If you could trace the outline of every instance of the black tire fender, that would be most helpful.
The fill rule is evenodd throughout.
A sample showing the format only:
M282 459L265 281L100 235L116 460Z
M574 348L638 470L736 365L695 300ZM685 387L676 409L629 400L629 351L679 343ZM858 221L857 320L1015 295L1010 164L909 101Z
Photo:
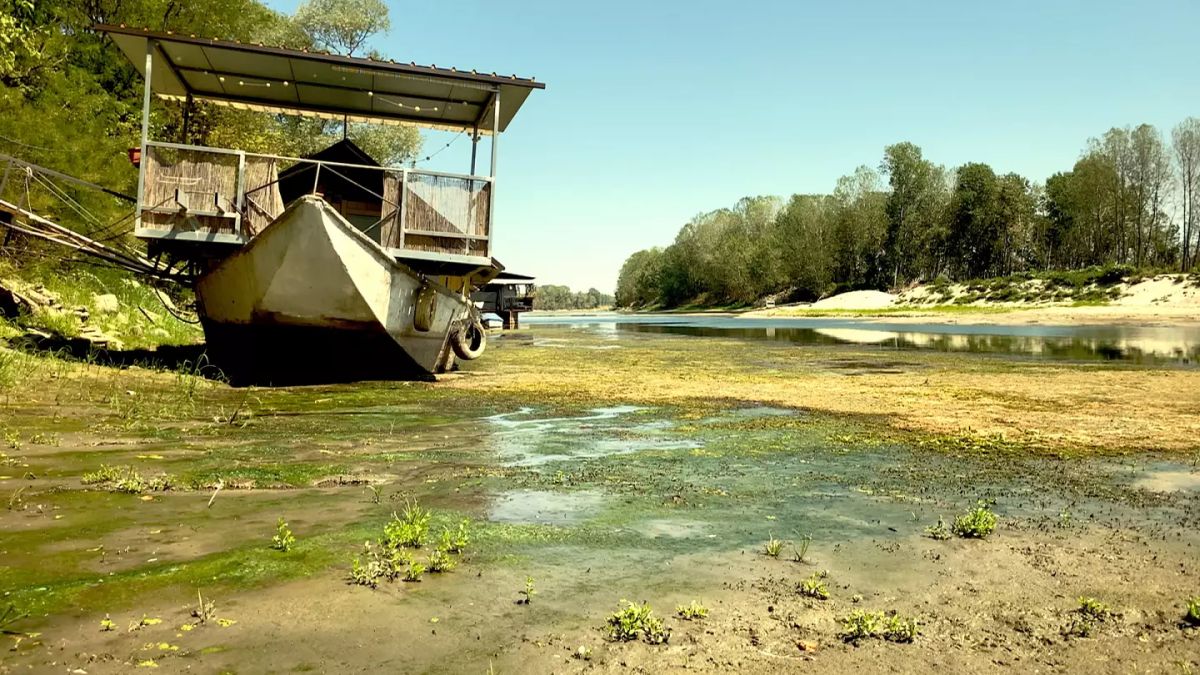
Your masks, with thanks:
M487 334L478 315L463 323L462 327L451 336L451 346L455 354L460 358L468 361L477 359L485 352L487 344Z
M431 285L425 284L418 290L415 304L414 327L417 331L426 332L432 328L437 302L437 292Z

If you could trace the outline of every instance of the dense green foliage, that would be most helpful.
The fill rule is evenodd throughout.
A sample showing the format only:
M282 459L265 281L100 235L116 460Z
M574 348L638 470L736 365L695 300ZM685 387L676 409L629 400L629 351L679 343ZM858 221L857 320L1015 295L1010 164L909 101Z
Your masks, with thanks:
M1200 119L1188 118L1173 130L1170 146L1154 127L1116 128L1091 141L1071 171L1056 173L1041 186L1016 173L1000 174L985 163L967 163L951 172L923 157L920 147L908 142L887 146L877 171L864 165L840 179L831 195L795 195L785 201L775 197L748 197L729 208L701 214L684 225L670 246L639 251L627 258L618 276L616 305L637 307L748 304L767 295L789 300L810 300L842 290L898 288L917 281L962 280L1011 275L1034 270L1074 270L1097 266L1174 267L1187 271L1196 266L1200 227L1195 205L1200 199Z
M311 0L298 7L296 19L279 13L257 0L61 0L54 2L0 0L0 152L71 174L129 194L134 193L137 174L125 157L127 149L139 144L142 97L141 77L105 36L92 30L94 23L124 24L187 34L295 47L321 47L347 51L359 48L368 35L387 26L386 7L376 2L383 15L357 16L353 14L366 0ZM189 143L299 156L310 153L342 138L341 123L236 110L196 102L192 110ZM413 158L420 150L420 134L412 127L380 127L352 124L347 133L382 163L397 163ZM157 140L182 141L183 104L155 100L151 114L151 134ZM71 193L106 225L130 209L128 204L83 190ZM86 223L56 200L34 195L34 207L86 232L96 231L96 223ZM24 185L12 179L3 192L15 201Z
M535 309L544 310L588 310L611 307L614 303L614 298L593 288L585 292L573 292L568 286L554 285L543 285L535 288Z

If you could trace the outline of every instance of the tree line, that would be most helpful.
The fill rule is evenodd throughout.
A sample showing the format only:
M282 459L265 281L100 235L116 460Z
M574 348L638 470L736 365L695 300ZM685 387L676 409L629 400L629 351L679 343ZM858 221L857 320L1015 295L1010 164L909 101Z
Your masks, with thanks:
M574 292L568 287L564 285L541 285L535 288L535 301L534 308L540 310L589 310L612 307L614 303L613 296L605 294L594 288L590 288L585 292Z
M912 283L939 279L964 280L1043 270L1067 270L1109 265L1189 271L1196 267L1200 238L1200 118L1187 118L1172 130L1169 141L1152 125L1111 129L1089 143L1071 170L1056 173L1040 185L1016 173L999 174L989 164L970 162L950 171L924 157L919 147L906 141L886 147L877 169L863 165L838 180L831 195L796 194L787 200L769 196L746 197L732 207L697 215L681 228L671 246L637 251L624 262L617 280L616 305L629 307L746 304L772 294L788 300L810 300L843 290L899 288Z

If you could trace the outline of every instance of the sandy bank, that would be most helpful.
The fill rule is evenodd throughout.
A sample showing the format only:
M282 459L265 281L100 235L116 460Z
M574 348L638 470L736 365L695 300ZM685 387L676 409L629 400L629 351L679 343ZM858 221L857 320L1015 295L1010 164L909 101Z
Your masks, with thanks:
M1029 324L1046 324L1189 325L1200 324L1200 284L1194 276L1163 274L1130 283L1118 284L1106 290L1112 297L1101 303L1076 303L1072 301L993 301L971 298L969 288L962 284L945 287L919 286L899 294L892 294L876 291L858 291L837 295L809 305L792 305L747 312L741 316L751 318L845 316L896 323L924 323L931 322L968 325ZM1020 287L1022 294L1046 297L1041 280L1033 280Z

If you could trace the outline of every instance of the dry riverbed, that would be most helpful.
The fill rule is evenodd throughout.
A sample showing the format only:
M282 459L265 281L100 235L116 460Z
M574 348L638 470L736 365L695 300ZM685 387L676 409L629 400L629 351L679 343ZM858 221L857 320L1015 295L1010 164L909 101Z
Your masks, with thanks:
M21 355L0 392L0 497L0 614L11 605L0 672L126 672L137 667L200 672L635 672L889 669L894 671L1191 672L1200 668L1200 629L1186 621L1186 600L1200 596L1200 467L1200 373L1191 368L1064 362L936 352L903 352L541 327L497 338L484 359L437 383L236 390L186 373L120 370ZM376 579L377 588L351 583L352 558L369 561L390 520L416 503L431 511L428 541L406 551L415 561L432 562L443 531L468 539L451 554L454 568L413 581ZM605 623L625 600L647 604L662 621L665 642L612 640ZM999 520L987 538L933 538L926 529L975 509L981 500ZM280 517L297 538L286 552L271 547ZM675 610L696 601L708 616L685 620ZM855 639L845 621L857 613L864 633Z

